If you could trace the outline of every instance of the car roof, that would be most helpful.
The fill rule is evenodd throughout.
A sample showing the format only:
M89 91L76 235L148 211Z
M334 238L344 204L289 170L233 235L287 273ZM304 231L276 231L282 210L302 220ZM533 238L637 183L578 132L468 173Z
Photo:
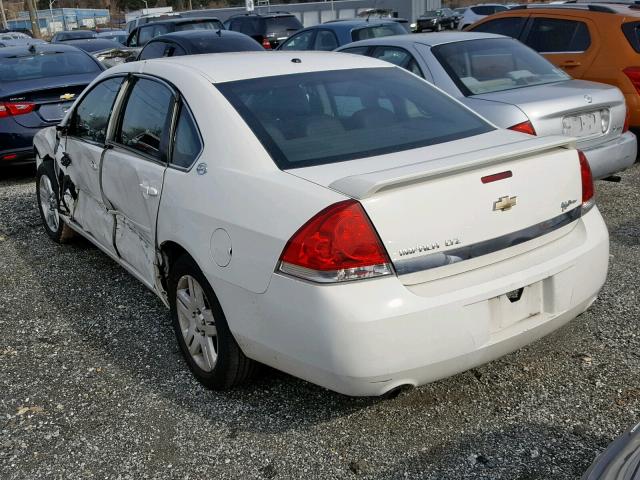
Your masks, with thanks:
M219 17L182 17L180 18L170 19L152 22L146 23L138 26L135 28L142 28L148 26L154 26L160 24L173 24L194 23L210 21L220 21Z
M640 6L633 3L611 2L587 2L578 1L574 2L561 4L531 4L519 5L508 10L508 12L547 12L553 11L555 15L564 10L569 11L578 11L598 13L610 13L636 17L640 16ZM507 12L497 12L502 15Z
M9 57L33 55L35 53L42 53L53 52L57 53L82 51L76 47L71 45L59 43L54 44L44 43L38 43L36 44L5 47L0 49L0 58L5 58Z
M369 57L361 56L354 58L340 53L332 52L302 51L288 52L279 51L265 52L238 52L180 56L155 59L129 63L117 66L110 69L113 74L129 72L161 74L163 69L171 66L180 70L182 77L188 72L202 76L212 83L218 83L290 74L361 68L397 68L393 64Z
M122 45L112 40L104 38L93 38L91 39L84 39L70 40L65 42L65 44L76 46L79 48L84 49L89 46L94 47L91 51L95 51L100 50L111 48L118 48L122 47Z
M433 46L464 41L470 41L494 38L511 38L502 35L482 32L462 32L450 31L452 32L426 33L399 35L369 39L350 43L340 48L340 50L359 46L374 45L404 46L415 43L419 43L428 46Z
M294 14L289 12L280 11L278 12L256 13L241 13L233 15L228 19L234 18L235 19L243 17L260 17L264 18L271 17L271 18L276 17L280 17L295 16Z
M199 52L210 50L213 54L217 49L238 46L237 50L232 48L232 51L241 51L250 50L260 51L264 50L259 43L250 37L242 33L221 29L223 30L192 30L170 33L155 37L145 44L145 48L151 44L166 41L173 41L189 51L190 54L196 54ZM209 47L202 47L203 42ZM246 47L250 47L255 46L254 50ZM246 48L239 48L244 46Z
M308 28L325 28L329 26L337 28L351 29L359 27L373 26L378 25L385 24L398 23L390 19L384 19L377 18L373 19L348 19L335 21L331 21L321 24L316 25Z

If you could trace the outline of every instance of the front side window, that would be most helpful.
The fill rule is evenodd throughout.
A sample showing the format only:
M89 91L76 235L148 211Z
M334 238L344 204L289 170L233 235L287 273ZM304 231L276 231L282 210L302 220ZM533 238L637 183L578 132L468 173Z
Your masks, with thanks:
M399 68L374 68L302 73L223 83L216 86L237 110L280 168L285 169L338 162L402 151L469 137L493 130L485 121L427 83Z
M292 37L281 45L280 50L306 50L310 49L311 44L315 31L313 30L307 30L309 31L302 32Z
M203 146L197 127L194 120L187 107L183 104L181 107L175 132L174 137L172 157L170 163L175 166L187 169L193 164L200 153Z
M72 117L69 133L72 136L95 143L104 144L106 139L106 133L111 112L117 95L123 81L124 77L117 77L108 79L96 85L80 102L76 108Z
M535 50L541 53L568 52L582 52L588 49L590 45L590 37L588 28L585 23L579 21L545 18L535 18L525 43Z
M334 33L330 30L321 29L317 33L314 44L313 50L324 51L331 51L338 47L338 42L336 37Z
M128 97L122 118L120 127L116 137L116 142L159 160L162 158L162 132L166 131L170 113L173 103L174 96L169 88L155 81L143 78L136 81Z
M366 27L351 31L352 41L356 41L395 35L403 35L407 33L405 29L399 24L395 22L389 24Z
M526 22L526 17L506 17L485 22L480 24L475 27L470 28L470 31L479 32L499 34L518 39Z
M445 44L432 48L433 53L463 94L470 95L501 91L568 80L569 76L557 68L541 56L516 40L495 38Z

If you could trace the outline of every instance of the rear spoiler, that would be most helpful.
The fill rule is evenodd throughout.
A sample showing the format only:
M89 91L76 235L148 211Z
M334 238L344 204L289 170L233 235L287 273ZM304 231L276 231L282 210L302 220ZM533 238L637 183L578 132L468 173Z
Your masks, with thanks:
M365 199L382 190L419 182L426 180L474 169L480 166L488 166L558 148L575 149L575 139L561 136L548 136L528 139L516 142L462 154L447 156L408 165L364 174L345 177L332 182L329 187L334 190L355 199Z

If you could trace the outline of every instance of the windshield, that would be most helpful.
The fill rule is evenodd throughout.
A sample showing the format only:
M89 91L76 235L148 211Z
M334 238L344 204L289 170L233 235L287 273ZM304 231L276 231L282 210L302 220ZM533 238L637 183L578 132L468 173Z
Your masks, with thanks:
M445 44L432 48L433 53L455 83L465 95L481 94L551 83L567 80L571 78L534 51L513 39L502 38L500 39L486 39Z
M356 41L389 36L396 35L403 35L408 32L399 24L395 22L391 22L387 24L368 27L358 29L351 32L352 40Z
M282 16L278 17L271 17L265 19L266 27L266 33L286 32L290 32L289 33L297 31L303 28L303 26L298 19L294 16Z
M91 59L87 54L78 51L76 52L58 52L18 57L0 58L0 82L11 82L36 79L41 78L91 73L98 73L102 71L96 62Z
M179 23L175 25L175 31L200 30L220 30L224 29L222 23L218 20L207 20L205 21L200 21L188 23Z
M270 77L217 84L217 87L237 110L280 168L285 169L332 163L385 154L446 142L487 132L494 129L478 116L425 82L399 68L385 67L305 73Z

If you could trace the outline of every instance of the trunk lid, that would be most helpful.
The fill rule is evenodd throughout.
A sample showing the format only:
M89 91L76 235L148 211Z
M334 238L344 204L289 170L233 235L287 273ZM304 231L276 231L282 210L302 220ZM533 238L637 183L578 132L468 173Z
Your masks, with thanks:
M20 115L13 117L16 122L24 127L35 128L52 124L60 121L78 96L95 77L95 74L81 74L49 79L43 88L43 79L38 79L15 82L5 82L0 89L0 101L21 103L22 102L35 103L36 107L32 114Z
M401 280L408 285L459 273L497 261L496 256L504 258L510 247L519 246L514 252L520 253L529 239L532 249L558 237L539 232L569 232L579 215L582 190L579 162L576 151L570 148L571 141L563 137L533 137L502 131L497 131L459 141L362 160L293 170L289 172L360 200L382 240ZM510 177L484 184L481 178L502 172L510 172ZM358 164L359 173L351 174L349 164Z
M472 96L473 99L514 105L521 109L530 120L539 136L550 135L564 135L574 137L581 148L588 148L613 139L621 135L626 113L624 97L618 89L609 85L579 80L571 80L563 82L534 86ZM601 123L608 114L609 117L608 126L603 133Z

